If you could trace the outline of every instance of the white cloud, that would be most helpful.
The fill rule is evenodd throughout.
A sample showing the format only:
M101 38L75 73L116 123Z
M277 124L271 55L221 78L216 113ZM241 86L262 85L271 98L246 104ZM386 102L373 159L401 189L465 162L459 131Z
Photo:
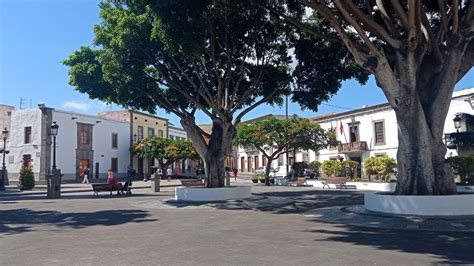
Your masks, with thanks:
M72 101L67 101L61 104L61 107L70 110L78 111L88 113L93 113L103 111L110 109L110 106L105 103L101 101L93 100L70 100Z
M80 111L87 112L91 107L91 102L75 101L66 101L68 102L64 102L61 106L64 108L68 109L72 109Z

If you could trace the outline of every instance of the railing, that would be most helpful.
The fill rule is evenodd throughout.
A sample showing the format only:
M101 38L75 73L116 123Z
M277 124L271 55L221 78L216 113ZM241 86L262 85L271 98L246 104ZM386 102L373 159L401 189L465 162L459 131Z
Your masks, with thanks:
M344 143L339 145L338 148L338 152L341 153L345 153L362 152L367 150L367 143L364 141L360 141L358 142Z
M460 133L454 132L456 133L449 133L445 134L445 142L447 147L451 149L462 148L474 148L474 132L458 132Z

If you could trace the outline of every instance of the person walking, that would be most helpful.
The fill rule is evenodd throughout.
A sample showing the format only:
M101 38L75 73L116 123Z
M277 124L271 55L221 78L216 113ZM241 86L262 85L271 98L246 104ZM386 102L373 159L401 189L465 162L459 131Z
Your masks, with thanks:
M170 168L168 168L167 171L167 181L170 181L172 173L172 169Z
M90 168L86 168L86 170L85 168L82 174L83 179L82 183L84 184L85 183L89 184L90 183L88 179L89 169Z
M107 182L108 184L110 180L113 179L113 171L110 169L109 169L107 174L108 178L108 182Z
M233 170L233 173L235 181L237 181L237 173L238 171L235 167Z

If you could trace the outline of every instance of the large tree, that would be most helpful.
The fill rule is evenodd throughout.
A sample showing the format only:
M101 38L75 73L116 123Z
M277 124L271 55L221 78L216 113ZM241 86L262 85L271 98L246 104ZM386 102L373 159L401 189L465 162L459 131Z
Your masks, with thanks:
M258 150L267 160L265 176L265 184L270 186L269 175L272 162L277 159L286 151L285 147L290 147L294 149L310 150L317 151L324 148L335 142L335 136L330 132L325 132L317 123L313 123L307 119L301 118L297 116L292 116L291 118L285 119L280 119L275 117L271 117L254 123L243 123L238 126L235 139L235 143L243 147L252 147Z
M471 69L474 63L474 0L434 1L410 0L366 0L362 1L322 0L289 0L283 4L272 1L268 2L270 10L298 28L311 35L344 45L360 67L374 75L377 83L395 111L399 127L398 169L397 194L411 195L452 194L456 192L452 171L445 159L446 148L442 140L444 125L455 84Z
M232 152L232 139L243 116L262 103L281 103L280 95L289 93L289 85L297 75L291 65L291 57L288 52L296 42L302 38L298 31L287 27L269 11L254 6L250 0L207 0L203 1L185 0L141 1L111 0L100 4L101 23L95 26L95 47L82 47L63 62L70 67L70 84L79 91L87 94L91 97L154 113L158 106L178 116L182 125L187 132L204 162L209 187L219 187L224 185L224 157ZM359 70L340 63L321 66L322 72L313 72L311 79L313 85L321 81L320 86L310 86L294 92L295 99L313 99L307 106L313 108L330 93L337 91L341 80L355 76L362 77ZM208 134L195 124L196 112L208 116L212 122L212 131ZM323 46L318 48L321 53L321 60L338 57L340 61L347 55L333 52L333 45L325 50Z

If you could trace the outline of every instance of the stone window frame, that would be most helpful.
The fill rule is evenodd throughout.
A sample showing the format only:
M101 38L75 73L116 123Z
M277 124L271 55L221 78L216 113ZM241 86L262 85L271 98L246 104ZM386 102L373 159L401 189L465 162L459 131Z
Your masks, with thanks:
M374 145L377 146L386 145L386 136L385 131L386 133L385 126L385 121L384 119L380 119L378 120L374 120L373 123L373 127L374 141ZM382 129L383 141L381 142L377 142L377 138L376 125L378 123L382 123Z

